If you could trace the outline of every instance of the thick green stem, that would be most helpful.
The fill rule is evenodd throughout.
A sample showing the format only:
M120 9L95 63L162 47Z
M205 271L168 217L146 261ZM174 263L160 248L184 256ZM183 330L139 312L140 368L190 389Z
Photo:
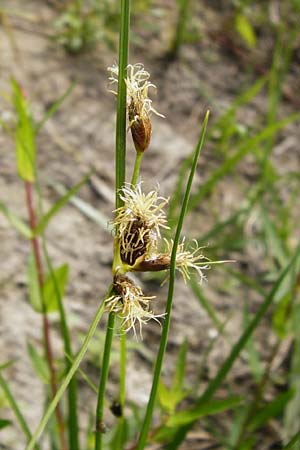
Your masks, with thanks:
M115 316L115 312L110 312L108 319L104 349L101 369L101 373L99 385L97 405L96 412L96 419L95 442L95 450L102 450L102 435L105 430L103 420L104 406L105 392L108 375L112 342L114 330Z
M158 354L155 365L151 391L144 420L136 450L143 450L147 440L149 430L151 423L158 387L163 361L167 344L173 298L175 278L176 258L177 247L179 242L184 219L187 210L193 178L195 173L199 156L203 145L209 114L207 111L202 127L197 147L195 151L192 165L186 188L180 215L178 222L173 245L171 257L169 287L164 321Z

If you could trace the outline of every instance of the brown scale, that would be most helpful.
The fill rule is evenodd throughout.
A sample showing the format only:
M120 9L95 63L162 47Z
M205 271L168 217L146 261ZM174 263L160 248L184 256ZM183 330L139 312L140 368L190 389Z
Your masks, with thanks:
M151 122L148 116L144 114L142 118L141 113L136 106L136 104L132 101L128 109L128 114L132 136L136 151L140 152L144 152L148 147L150 142L152 129Z
M150 240L150 230L145 222L139 218L134 219L134 221L131 221L128 226L128 231L124 231L124 239L125 247L121 246L120 252L122 261L127 264L134 265L138 258L146 253ZM143 237L143 241L141 241L140 236L140 230L142 229L147 230ZM127 249L129 247L132 249L129 253Z

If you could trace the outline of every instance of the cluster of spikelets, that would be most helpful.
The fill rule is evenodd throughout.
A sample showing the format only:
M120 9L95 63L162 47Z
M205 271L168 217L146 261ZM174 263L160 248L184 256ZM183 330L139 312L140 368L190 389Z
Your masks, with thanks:
M137 323L141 334L142 325L152 319L158 320L159 316L152 313L151 302L154 297L145 297L142 291L126 274L130 272L165 271L170 268L171 254L173 242L162 238L161 233L162 229L168 229L166 215L164 209L168 200L160 196L156 190L151 191L147 194L143 192L142 183L136 185L126 184L119 193L123 205L115 211L115 218L113 223L115 238L113 272L113 294L106 301L106 307L109 312L114 312L122 319L122 330L133 329L135 334ZM160 115L152 106L152 102L148 95L148 90L155 87L149 80L149 75L141 64L128 65L126 82L127 88L127 108L129 125L137 152L144 152L149 145L152 132L150 118L151 112ZM177 249L176 260L176 267L183 276L185 281L190 278L191 270L197 271L201 281L206 278L202 270L209 269L209 262L202 254L201 249L195 241L190 251L183 238ZM110 81L112 85L118 82L118 67L114 66L108 69L110 73Z

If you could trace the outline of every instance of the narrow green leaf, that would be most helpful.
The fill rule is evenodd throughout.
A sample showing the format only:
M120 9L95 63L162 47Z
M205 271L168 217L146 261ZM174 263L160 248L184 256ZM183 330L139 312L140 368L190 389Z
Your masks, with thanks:
M69 273L69 268L67 264L65 264L55 269L53 274L49 274L44 283L43 288L43 297L45 308L48 313L55 312L59 310L58 301L56 290L56 286L59 290L60 298L63 299L66 285L67 285ZM54 279L54 275L55 277L55 282ZM54 285L57 283L57 286Z
M112 227L109 222L109 218L107 217L100 211L87 202L75 195L70 198L70 203L76 207L81 213L94 222L100 226L104 230L110 233L112 231ZM67 191L63 185L59 184L53 184L52 186L59 194L64 195Z
M29 239L32 237L32 232L25 222L24 222L16 215L9 209L7 207L4 203L0 201L0 210L6 218L7 218L11 225L25 237Z
M177 413L173 415L167 420L166 425L170 427L176 427L189 424L199 419L199 418L214 414L217 414L229 409L233 408L237 406L242 402L242 398L238 396L233 396L223 400L213 400L191 409L184 410Z
M10 360L5 363L1 364L0 367L0 371L4 370L14 364L17 360L15 359L11 360Z
M242 14L237 14L235 18L235 28L236 30L240 35L248 46L248 47L253 48L252 49L256 47L256 45L257 41L256 36L254 29L248 19L245 15L241 13Z
M22 413L10 389L8 384L2 375L0 370L0 385L9 404L21 428L24 435L27 439L31 439L31 434L30 430ZM39 450L39 447L35 442L32 448L32 449Z
M35 230L35 235L39 235L39 234L43 233L49 222L72 197L87 181L90 175L88 173L83 179L64 194L50 209L43 217L40 222L37 226Z
M32 365L37 375L44 384L49 384L50 378L49 370L46 361L44 357L40 355L36 349L32 344L28 343L27 346L27 351L32 363Z
M288 443L281 449L284 450L296 450L296 443L297 445L300 441L300 430L299 430Z
M176 391L180 391L183 389L184 385L184 380L186 364L186 360L188 348L188 342L186 338L181 345L179 351L177 360L175 370L172 386L172 390L176 392Z
M267 213L267 210L264 204L260 211L260 216L265 235L267 245L270 252L279 264L281 268L285 266L288 260L288 255L284 247L282 239L280 237L279 232L274 222L270 218Z
M44 116L40 122L36 124L35 129L37 135L47 120L53 116L60 107L64 101L70 94L73 90L75 86L75 82L73 82L67 89L63 94L63 95L56 100L46 112Z
M43 312L43 307L42 298L41 298L37 272L35 262L33 255L34 254L31 254L28 261L27 273L28 289L28 293L29 301L31 305L36 312L41 313Z
M259 428L263 427L270 419L275 417L282 412L288 402L293 398L294 394L293 388L290 391L284 392L280 394L273 400L266 405L260 410L256 411L255 415L249 423L248 428L252 432Z
M200 154L203 147L209 116L209 111L207 111L201 129L197 146L195 150L192 164L186 186L186 188L181 210L178 220L171 256L170 270L169 285L167 301L165 312L165 316L160 343L154 370L151 392L145 416L136 450L143 450L145 446L152 418L156 398L160 377L168 337L173 299L175 279L176 261L176 254L185 216L186 215L189 202L192 185Z
M205 310L207 314L218 331L221 332L222 329L223 331L223 325L219 318L218 317L216 312L212 304L206 297L203 293L201 288L198 283L192 276L188 282L188 283L192 290L195 296L204 310Z
M76 357L69 371L61 385L52 401L51 401L36 430L29 442L25 450L33 450L36 443L55 410L56 407L68 386L80 364L88 348L90 341L94 334L96 330L98 324L104 312L105 305L103 300L97 311L87 333L81 348ZM108 295L112 292L110 287Z
M11 82L13 93L13 101L18 120L15 133L16 155L18 172L20 177L24 180L30 182L35 182L35 175L36 153L34 125L30 113L28 104L24 94L19 84L12 78Z
M294 254L289 263L281 273L278 278L271 291L267 296L257 312L237 342L232 348L231 352L222 365L215 377L211 380L203 394L197 402L197 406L200 406L204 403L209 402L224 380L238 357L262 319L269 307L272 303L275 296L283 281L290 271L294 266L298 259L300 251L299 247L295 250ZM183 441L187 433L190 428L191 424L189 424L179 428L172 443L168 444L165 450L176 450Z
M295 113L282 120L272 124L265 128L255 136L243 141L243 142L234 154L226 159L213 173L203 185L199 187L198 191L191 198L189 205L189 209L192 209L198 206L204 197L209 194L220 179L233 170L240 161L249 153L255 150L259 144L260 144L265 140L273 136L281 129L287 125L300 119L300 113Z

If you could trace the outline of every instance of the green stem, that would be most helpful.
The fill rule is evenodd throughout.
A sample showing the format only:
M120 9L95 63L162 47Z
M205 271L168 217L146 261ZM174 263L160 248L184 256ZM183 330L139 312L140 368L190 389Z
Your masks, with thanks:
M0 385L4 393L5 397L9 404L24 434L27 438L27 439L31 439L31 433L29 428L20 410L18 405L15 400L6 381L0 371ZM37 446L36 444L35 449L35 450L39 450L38 444Z
M42 235L42 246L45 259L53 282L55 293L57 299L60 317L60 322L61 332L64 344L65 359L66 371L69 371L71 367L71 362L73 359L73 355L71 347L71 342L70 335L67 323L66 316L60 291L53 266L47 248L46 239L44 235ZM79 450L78 433L77 399L77 381L75 375L70 382L68 393L68 426L69 448L73 450Z
M143 156L144 153L142 152L137 151L136 154L135 162L132 176L131 183L132 186L135 186L137 183L139 175L141 163Z
M31 243L34 259L37 275L39 291L41 297L43 310L42 313L42 317L45 353L50 375L50 384L52 396L54 398L57 392L57 377L55 363L51 341L50 330L50 326L44 299L43 294L44 278L41 255L40 243L37 236L34 235L37 224L37 219L33 199L33 183L26 180L24 184L25 190L27 207L30 226L33 235L31 239ZM63 415L59 404L58 403L55 411L58 428L61 447L62 450L67 450L67 446L65 436L65 431Z
M41 435L44 429L52 415L56 407L64 393L75 373L79 366L87 350L90 342L96 330L98 324L104 312L105 308L105 299L109 297L112 291L111 285L107 294L98 309L93 320L91 325L85 338L83 344L74 361L70 369L63 382L59 388L55 396L49 405L36 431L32 437L25 450L33 450L34 446Z
M158 387L162 366L166 348L168 337L173 299L175 276L177 247L179 242L182 228L188 205L192 183L196 169L199 156L203 145L209 114L209 112L207 112L203 123L197 147L195 151L193 160L186 188L180 215L178 222L173 245L171 257L169 287L165 315L159 349L155 365L152 386L149 400L145 416L136 450L140 450L144 449L146 442L152 418Z
M127 341L127 337L126 332L122 329L121 328L120 343L120 379L119 396L119 400L122 412L124 408L126 396L126 367Z
M119 44L119 66L118 85L117 108L116 131L116 159L115 163L116 177L116 208L122 207L122 201L119 196L119 191L125 183L126 166L125 162L126 158L126 100L127 92L125 80L128 61L129 24L130 14L130 0L121 0L121 18Z
M104 349L101 369L101 373L99 385L97 405L96 412L96 420L95 443L95 450L102 450L102 437L104 430L103 417L105 392L106 384L108 376L111 348L114 330L115 316L115 312L110 312L108 319Z

